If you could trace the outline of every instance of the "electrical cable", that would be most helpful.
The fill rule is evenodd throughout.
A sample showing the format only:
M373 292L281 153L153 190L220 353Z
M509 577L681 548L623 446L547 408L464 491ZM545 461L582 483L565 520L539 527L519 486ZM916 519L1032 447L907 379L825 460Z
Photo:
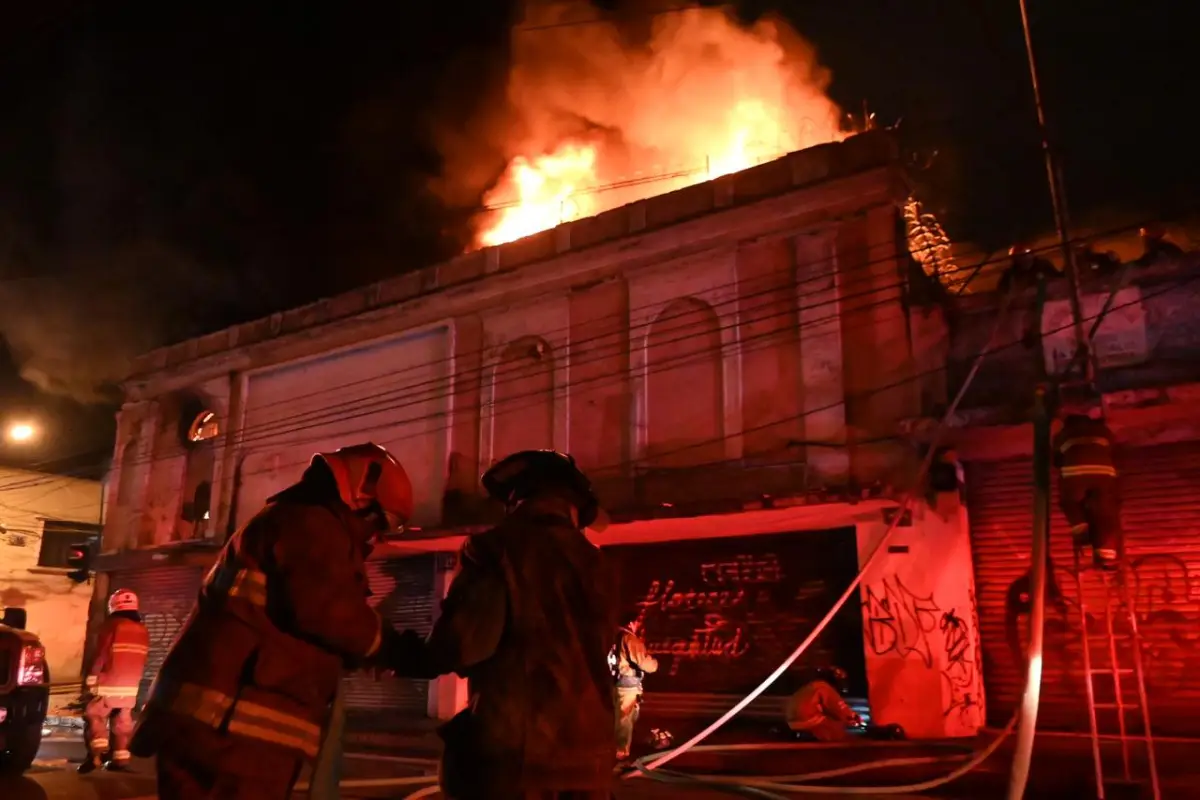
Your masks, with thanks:
M845 404L847 397L825 405L754 426L745 427L738 432L743 435L769 429L801 419L809 415L831 410ZM849 400L859 399L889 391L945 371L950 365L945 365L918 372L894 382L861 392L858 396L850 396ZM728 436L716 436L666 451L658 455L670 455L716 444L726 440ZM1156 292L1144 294L1140 299L1130 301L1114 308L1123 308L1171 291L1196 280L1199 276L1193 276ZM394 437L388 441L392 444L426 436L435 433L450 430L452 422L431 430L426 430L403 436ZM591 471L611 470L639 464L637 460L627 460L591 467ZM307 455L305 461L284 464L241 472L242 477L291 466L300 467L307 462ZM444 414L433 414L402 419L392 424L396 426L441 418ZM307 443L317 442L329 436L324 432L315 436L287 441L287 445L293 447ZM997 352L1025 345L1019 337L1008 343L993 348L991 352ZM340 436L377 430L377 424L338 432ZM809 442L807 446L820 446L839 447L846 445L841 442ZM529 406L519 406L505 411L493 410L493 419ZM542 392L530 392L523 395L516 395L511 400L517 400L532 396L542 397ZM1069 329L1070 324L1045 332L1056 333ZM673 365L666 367L661 371L673 370ZM342 418L352 419L357 415L346 415ZM697 354L690 354L684 358L694 358ZM373 416L376 412L360 416Z
M987 342L974 359L971 368L934 432L912 488L905 495L887 528L854 578L828 612L789 656L757 687L714 722L679 746L638 760L635 767L623 777L647 776L675 783L680 782L726 788L734 787L748 789L763 797L784 797L767 793L766 789L844 794L889 793L905 793L948 783L978 765L998 747L1004 736L999 737L990 747L962 768L920 789L906 787L837 787L813 786L795 787L765 779L742 779L735 782L719 782L674 771L655 774L662 766L696 747L768 689L807 649L825 629L857 589L863 578L875 565L911 503L917 488L932 464L949 423L992 347L1007 317L1007 311L1015 292L1010 290L1005 296L995 324ZM438 790L435 786L407 796L409 800L432 795Z
M323 415L335 412L337 421L342 421L358 417L369 416L414 405L418 403L429 402L429 400L453 396L453 391L448 392L436 392L433 396L425 398L409 399L399 403L393 403L364 410L360 409L358 413L348 414L342 413L337 415L337 409L323 409L309 413ZM889 302L893 298L886 298L878 303L865 306L853 307L845 310L833 317L807 321L805 325L798 326L802 328L808 325L819 325L827 322L836 317L845 316L851 316L857 311L862 311L869 307ZM542 401L544 392L536 391L508 398L499 403L494 403L492 407L492 414L493 418L500 416L507 412L499 411L499 406L515 401L527 396L533 396ZM446 412L440 411L435 413L416 416L400 420L390 424L395 427L402 425L442 418L446 416ZM612 377L605 375L599 375L588 379L578 380L564 388L572 388L584 383L594 383ZM780 331L768 331L749 338L743 337L743 343L757 339L765 339L769 340L779 335ZM142 457L130 463L134 464L151 462L168 457L151 455ZM267 438L265 433L260 432L258 436L246 435L242 442L250 442ZM897 284L888 286L878 287L862 294L871 294L897 288ZM300 425L287 431L317 428L317 424ZM762 320L744 320L722 328L727 329L743 325L749 322ZM4 486L0 486L0 489L22 487L28 484L18 482ZM359 398L345 405L349 405L371 401L371 396L364 398ZM421 431L420 433L411 435L406 437L402 436L399 440L427 435L431 431ZM372 430L377 429L379 425L370 425L364 428L348 431L352 433L361 430ZM657 365L663 371L676 368L676 364L667 364L665 365ZM685 354L681 360L685 361L691 358L697 358L704 354ZM293 446L301 444L306 440L301 440L286 443ZM780 314L790 316L796 312L792 309ZM684 336L670 341L678 342L690 337ZM660 370L656 369L647 370L645 374L649 375ZM445 378L436 381L439 386L444 385ZM585 360L577 362L576 366L591 362ZM818 307L826 303L818 303L806 309ZM607 358L608 354L603 354L594 360ZM844 302L846 298L842 298L837 301L830 301L830 303L837 302ZM923 372L920 376L913 376L918 379L925 376ZM329 434L323 434L320 438L323 438ZM37 482L37 478L28 480ZM618 381L625 376L618 376ZM450 428L450 424L446 425L445 429ZM383 396L389 393L378 393ZM772 314L765 318L770 319ZM1117 229L1122 230L1127 228Z
M751 433L761 429L768 429L801 418L810 414L826 411L841 405L844 401L837 401L829 405L807 410L803 413L772 421L759 426L745 429L742 433ZM946 365L921 372L896 382L871 390L867 390L861 393L863 397L893 389L913 381L919 381L930 375L945 371L950 365ZM0 487L0 491L7 489L19 489L52 481L61 476L51 475L25 479ZM1195 277L1185 279L1173 284L1169 284L1157 291L1145 293L1141 300L1148 300L1179 288L1194 281ZM681 449L685 450L708 445L726 437L718 437L686 445ZM637 464L637 460L629 460L607 465L595 469L614 469ZM401 441L428 435L437 431L423 431L400 437L396 441ZM994 351L1006 349L1022 344L1019 339L997 348ZM844 446L844 444L833 442L828 443L812 442L807 446L820 446L825 443L829 446ZM368 431L375 429L375 426L367 426L360 429L355 429L344 433L353 433L359 430ZM498 417L519 409L511 409L507 412L495 411L493 416ZM1115 307L1120 308L1140 302L1138 299ZM1062 326L1046 333L1054 333L1065 330L1067 326ZM151 457L144 460L148 462L156 461L164 457ZM255 474L266 469L248 472L243 475ZM405 419L395 424L403 424L413 421ZM438 430L448 430L450 425L446 425ZM442 415L426 415L426 419ZM511 400L521 399L520 394ZM1099 315L1089 319L1100 319ZM422 417L413 418L419 421ZM297 461L296 466L301 465ZM1115 309L1110 307L1110 311Z

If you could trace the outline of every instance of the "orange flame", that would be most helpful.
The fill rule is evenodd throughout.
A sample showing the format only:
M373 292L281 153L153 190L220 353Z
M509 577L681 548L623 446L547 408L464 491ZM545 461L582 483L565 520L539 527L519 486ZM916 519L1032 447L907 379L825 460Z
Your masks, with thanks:
M817 63L813 50L784 22L767 18L745 28L723 10L691 8L655 18L648 43L631 49L614 26L607 24L573 25L515 32L508 98L522 118L524 137L510 144L511 159L505 172L483 199L491 210L477 242L483 246L497 245L618 206L748 168L799 149L841 139L841 111L824 93L830 76Z

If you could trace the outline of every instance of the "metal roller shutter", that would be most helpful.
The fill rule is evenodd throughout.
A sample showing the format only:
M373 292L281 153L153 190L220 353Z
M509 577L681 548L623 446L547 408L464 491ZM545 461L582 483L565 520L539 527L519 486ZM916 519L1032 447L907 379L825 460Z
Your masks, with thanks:
M1200 442L1190 442L1118 451L1123 505L1122 513L1131 572L1131 590L1142 636L1152 722L1159 735L1195 735L1200 731L1195 720L1200 709ZM984 654L984 669L991 725L1004 724L1017 706L1021 689L1021 658L1015 648L1025 639L1027 619L1009 606L1010 587L1028 568L1032 528L1031 461L1021 460L968 464L968 496ZM1051 607L1048 611L1042 710L1038 719L1044 727L1087 730L1076 592L1069 532L1057 504L1057 484L1054 488L1051 550L1055 579L1067 602L1066 615ZM1102 586L1090 570L1084 576L1085 601L1100 623Z
M658 672L646 678L647 710L676 715L710 715L716 707L725 710L757 685L777 667L828 610L858 571L855 529L843 529L606 547L620 574L621 598L627 608L644 608L644 639L661 664ZM860 605L848 604L805 657L804 662L827 659L847 670L853 695L865 695L865 673ZM785 675L772 686L754 710L778 718L780 697L796 689Z
M113 588L127 588L138 594L142 616L149 633L150 648L139 692L139 705L144 702L151 683L157 675L169 650L194 604L207 569L199 566L181 565L121 571L113 574L109 584Z
M434 555L424 555L416 557L370 561L367 568L372 596L371 601L383 618L398 630L412 629L425 636L432 628L434 608ZM348 715L355 730L377 730L386 729L397 722L396 715L423 716L427 715L428 681L383 678L378 680L366 673L352 673L344 679Z

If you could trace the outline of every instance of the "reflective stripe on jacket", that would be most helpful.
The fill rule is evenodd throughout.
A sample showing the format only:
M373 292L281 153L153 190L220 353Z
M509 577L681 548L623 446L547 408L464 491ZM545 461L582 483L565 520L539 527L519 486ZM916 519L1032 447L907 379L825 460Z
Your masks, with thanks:
M627 688L641 688L644 674L654 673L658 667L658 662L648 651L644 642L638 635L624 627L619 630L618 642L615 655L617 661L615 669L617 686Z
M136 701L149 649L149 636L145 626L134 619L121 616L110 616L105 622L100 632L95 656L88 671L86 683L95 695L108 699L115 708L132 707Z
M1053 443L1054 457L1062 478L1085 476L1106 476L1115 477L1117 473L1113 457L1114 436L1103 421L1091 419L1081 415L1067 417Z
M322 729L345 666L360 664L380 650L384 622L370 605L364 562L364 523L345 506L322 495L310 497L303 482L271 502L228 541L202 587L197 602L171 650L156 681L138 729L154 730L154 715L184 715L225 734L255 740L314 758L319 750ZM253 769L252 750L246 753L247 769ZM142 743L135 740L134 751L142 755Z

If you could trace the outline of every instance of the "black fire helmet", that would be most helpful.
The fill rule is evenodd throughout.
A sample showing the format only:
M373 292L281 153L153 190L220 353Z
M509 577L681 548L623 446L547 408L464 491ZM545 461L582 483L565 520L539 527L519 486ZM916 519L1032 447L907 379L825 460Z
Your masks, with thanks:
M589 478L578 468L572 456L552 450L526 450L509 455L486 471L481 478L482 485L490 497L508 506L528 498L536 492L551 489L564 490L578 510L580 528L588 527L595 522L599 513L599 503Z

